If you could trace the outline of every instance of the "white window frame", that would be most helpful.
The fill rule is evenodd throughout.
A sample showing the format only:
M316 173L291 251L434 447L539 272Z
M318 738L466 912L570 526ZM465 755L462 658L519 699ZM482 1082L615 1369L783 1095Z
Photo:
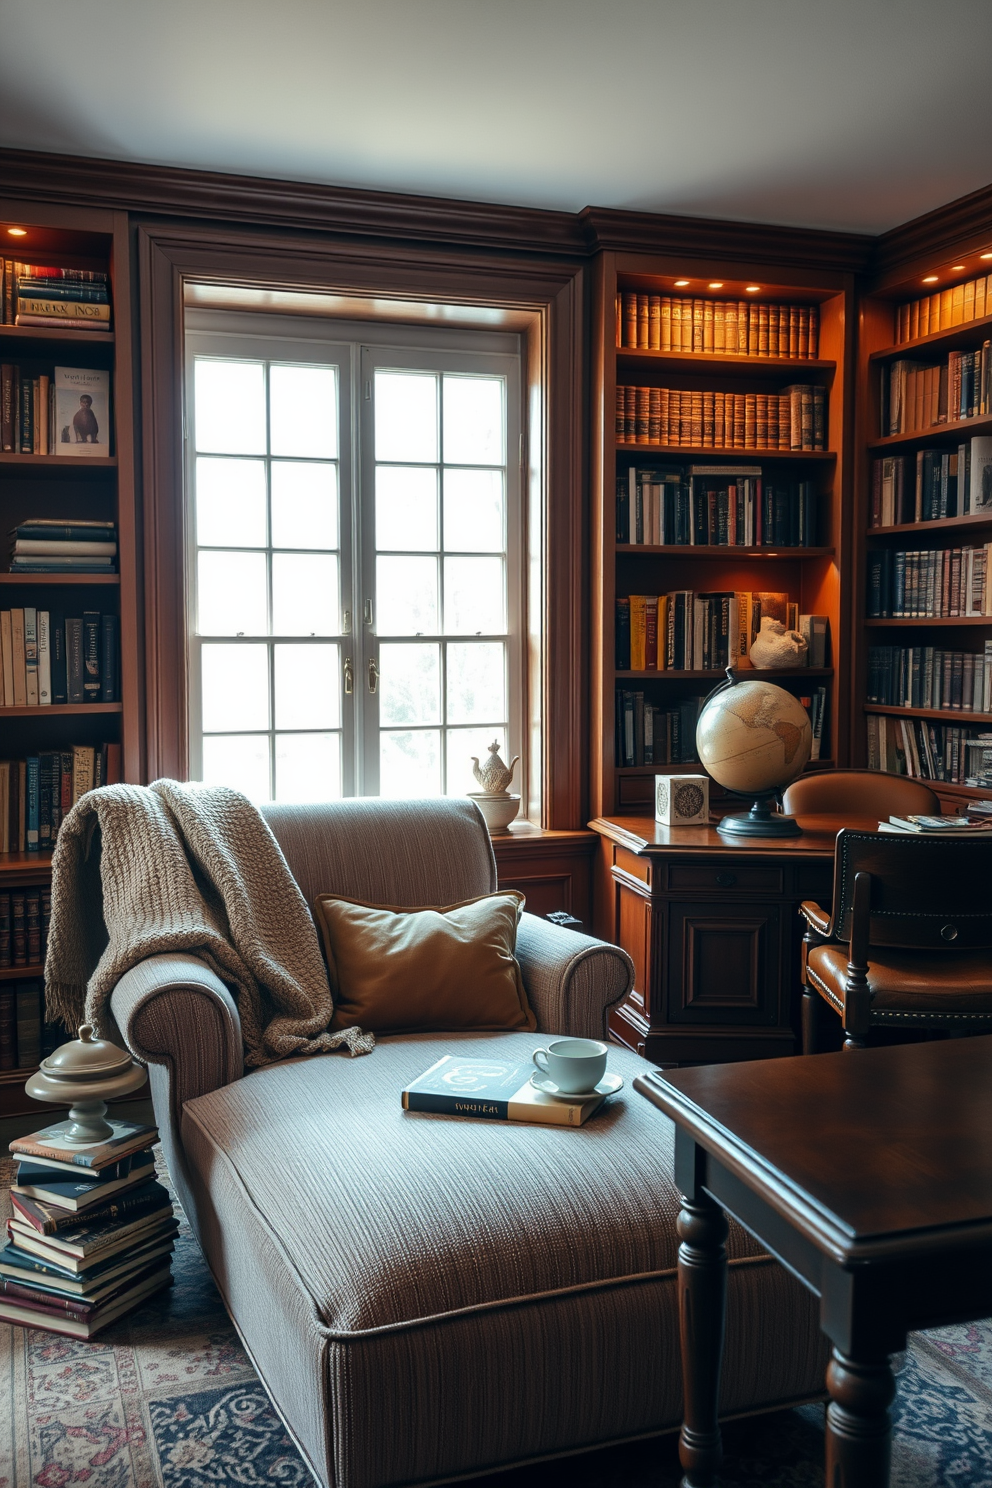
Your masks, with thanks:
M202 779L201 644L216 640L237 645L236 638L200 636L196 632L197 550L193 504L196 455L192 407L193 363L198 356L338 367L340 507L339 514L341 631L337 635L312 638L341 646L342 790L344 796L375 794L378 789L377 699L369 699L369 661L378 662L375 586L374 454L372 420L360 417L371 367L501 375L506 381L506 509L507 635L507 695L507 749L522 758L515 783L523 803L529 802L528 745L534 722L528 716L527 657L532 638L528 632L525 529L523 346L517 334L278 315L264 312L186 309L185 457L186 613L190 777ZM349 698L344 692L344 658L352 660L355 691ZM273 643L307 641L308 637L264 637L271 654ZM364 623L365 598L372 598L372 625ZM270 747L270 778L274 799L275 751ZM274 712L270 710L269 730L270 739L276 735ZM438 643L460 638L438 632ZM265 548L270 569L272 548Z

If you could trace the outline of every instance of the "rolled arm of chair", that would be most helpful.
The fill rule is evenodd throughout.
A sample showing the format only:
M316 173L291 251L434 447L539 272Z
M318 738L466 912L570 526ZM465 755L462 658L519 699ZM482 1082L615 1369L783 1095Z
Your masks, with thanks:
M235 1002L220 979L205 963L189 953L151 956L125 974L115 988L111 1000L112 1015L131 1053L147 1065L155 1113L167 1161L184 1205L188 1209L180 1130L183 1102L235 1081L243 1075L243 1049L240 1020Z
M803 901L800 906L800 915L806 920L807 924L816 934L825 938L830 934L831 915L814 901Z
M625 997L633 985L633 964L626 952L616 946L549 923L525 912L521 917L517 931L516 956L521 967L525 988L541 1031L600 1039L607 1033L607 1011Z

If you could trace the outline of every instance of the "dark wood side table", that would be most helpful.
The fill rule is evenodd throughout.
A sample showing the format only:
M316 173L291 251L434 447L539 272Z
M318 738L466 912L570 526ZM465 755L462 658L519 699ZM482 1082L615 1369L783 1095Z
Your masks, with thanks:
M843 826L877 831L878 817L801 817L802 835L792 839L750 839L734 842L721 836L714 826L665 827L648 817L597 818L588 825L601 836L596 933L621 945L635 961L633 994L610 1015L611 1035L653 1062L682 1063L757 1059L794 1052L793 995L799 988L802 933L798 907L805 898L830 903L835 837Z
M889 1356L905 1347L908 1331L992 1316L992 1036L944 1042L653 1073L635 1080L635 1087L676 1123L675 1178L681 1192L679 1279L685 1402L680 1448L685 1488L707 1488L716 1482L721 1453L717 1408L726 1290L726 1209L820 1298L820 1325L834 1345L827 1376L826 1482L830 1488L883 1488L889 1481L891 1402L896 1391Z

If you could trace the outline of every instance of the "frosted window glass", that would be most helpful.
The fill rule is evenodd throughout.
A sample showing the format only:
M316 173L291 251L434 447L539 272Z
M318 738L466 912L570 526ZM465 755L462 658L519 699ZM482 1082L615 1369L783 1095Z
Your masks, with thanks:
M440 752L440 732L433 730L400 732L386 731L380 734L380 795L397 798L410 798L440 795L441 783Z
M203 782L209 785L223 785L238 790L255 802L266 802L270 800L270 743L267 735L214 735L203 738Z
M268 630L266 591L266 560L264 554L208 551L198 553L198 577L197 594L198 630L201 635L266 635Z
M505 646L501 643L486 643L472 644L448 643L446 650L447 720L452 723L482 723L503 720L506 716L505 668Z
M271 365L270 370L269 404L271 454L303 457L336 458L338 451L337 422L337 381L335 368Z
M275 729L325 729L340 727L340 705L341 677L338 646L334 645L307 645L277 644L274 649Z
M377 371L375 375L375 457L377 461L422 462L436 461L438 452L437 378L433 373Z
M443 458L445 463L502 465L504 461L504 384L501 378L445 375L443 381L443 413L444 447Z
M440 658L438 644L395 644L383 643L380 647L380 720L383 725L420 725L441 722L440 675Z
M342 793L341 758L341 741L338 733L275 735L276 799L281 802L312 802L339 799Z
M489 758L489 746L494 740L499 742L501 756L509 766L510 757L506 748L505 731L502 726L489 726L481 728L449 729L446 734L447 766L446 794L450 796L463 796L481 789L473 774L473 756L483 766ZM516 790L516 780L511 784L510 791Z
M435 558L379 556L376 561L377 631L379 635L436 635L438 628L438 585L437 562Z
M409 551L436 550L438 546L438 498L436 469L422 467L378 466L376 470L376 545L379 550Z
M201 647L202 711L203 728L205 732L268 729L269 725L269 700L267 648L264 644L224 645L206 643Z
M503 471L448 469L444 473L444 546L449 551L478 552L502 552L505 547L505 511L504 480Z
M303 462L272 461L271 470L271 501L272 543L275 548L335 549L338 545L338 465Z
M266 414L263 364L259 362L231 361L197 358L194 364L194 420L195 446L198 452L255 455L266 454Z
M476 557L453 557L444 559L444 629L447 634L500 634L506 631L504 566L502 558Z
M199 456L196 461L195 498L197 543L208 546L264 547L266 543L266 504L265 465L261 460L225 459Z
M332 635L340 632L339 561L336 555L274 553L272 561L273 603L273 635Z

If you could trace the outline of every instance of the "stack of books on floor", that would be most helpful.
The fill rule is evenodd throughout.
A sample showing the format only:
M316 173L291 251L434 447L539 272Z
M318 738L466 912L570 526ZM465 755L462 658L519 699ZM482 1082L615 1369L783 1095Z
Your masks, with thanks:
M111 522L82 520L33 519L19 524L11 533L11 572L64 573L83 572L114 573L117 550L115 523Z
M86 1147L65 1144L68 1120L9 1143L19 1161L16 1180L10 1191L14 1216L7 1222L8 1242L0 1251L0 1320L87 1339L172 1282L170 1260L178 1225L167 1190L155 1180L151 1147L159 1135L155 1127L112 1121L113 1135L102 1144Z

